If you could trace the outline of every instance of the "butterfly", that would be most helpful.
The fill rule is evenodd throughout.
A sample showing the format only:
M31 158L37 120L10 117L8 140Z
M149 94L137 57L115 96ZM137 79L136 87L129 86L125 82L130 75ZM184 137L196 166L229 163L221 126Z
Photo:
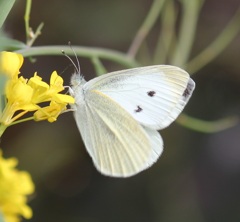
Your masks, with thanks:
M93 79L86 82L80 72L76 72L71 78L71 88L70 93L75 99L75 103L72 107L77 126L80 132L87 150L93 161L98 171L105 175L116 177L128 177L136 174L148 168L157 161L163 150L163 141L161 136L158 131L170 125L179 115L189 100L196 85L187 72L175 66L163 65L155 65L112 72Z

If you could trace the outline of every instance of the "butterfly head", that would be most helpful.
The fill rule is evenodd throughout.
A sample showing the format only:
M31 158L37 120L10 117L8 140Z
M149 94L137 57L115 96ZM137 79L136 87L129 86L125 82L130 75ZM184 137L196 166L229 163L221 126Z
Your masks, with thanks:
M71 78L70 82L72 87L75 88L73 87L78 87L86 83L86 82L83 76L79 73L74 73Z

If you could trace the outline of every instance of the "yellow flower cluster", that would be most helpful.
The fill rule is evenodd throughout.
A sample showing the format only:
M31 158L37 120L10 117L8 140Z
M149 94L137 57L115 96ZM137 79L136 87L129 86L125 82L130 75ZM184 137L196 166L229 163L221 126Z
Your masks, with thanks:
M15 167L17 165L17 161L15 158L5 159L2 157L2 153L0 150L0 214L4 219L4 221L9 222L16 222L20 221L20 217L22 216L27 219L32 218L32 211L30 207L26 205L27 199L26 195L32 194L34 191L34 186L30 176L27 172L22 171L18 171Z
M10 52L0 52L0 76L4 75L8 77L5 84L4 92L6 99L6 103L4 109L0 111L0 125L8 126L28 112L30 111L34 111L33 117L35 121L46 120L50 122L56 121L57 117L67 109L67 105L74 103L74 98L68 95L59 93L64 90L63 83L63 79L58 75L56 71L51 74L50 85L41 80L43 79L35 73L29 80L24 78L23 76L19 76L19 70L23 63L23 57L22 55ZM46 106L41 108L41 104L46 102L50 103Z

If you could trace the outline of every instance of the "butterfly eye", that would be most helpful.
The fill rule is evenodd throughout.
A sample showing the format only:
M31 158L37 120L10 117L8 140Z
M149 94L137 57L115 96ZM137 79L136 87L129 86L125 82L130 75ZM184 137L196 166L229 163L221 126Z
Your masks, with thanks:
M155 96L156 92L154 91L150 91L146 93L149 94L147 95L151 97Z
M141 112L143 109L139 106L136 107L138 108L134 111L137 112Z

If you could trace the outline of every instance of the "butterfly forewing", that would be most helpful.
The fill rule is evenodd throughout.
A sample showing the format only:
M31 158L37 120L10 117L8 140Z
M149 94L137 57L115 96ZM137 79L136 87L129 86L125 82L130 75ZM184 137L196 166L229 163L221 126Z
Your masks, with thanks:
M95 89L110 97L120 105L134 117L138 122L147 127L154 129L161 129L167 127L172 121L176 119L183 109L188 101L191 95L195 85L193 81L190 78L187 72L177 67L164 65L154 66L144 67L126 70L110 73L94 79L86 84L88 89L94 90Z

